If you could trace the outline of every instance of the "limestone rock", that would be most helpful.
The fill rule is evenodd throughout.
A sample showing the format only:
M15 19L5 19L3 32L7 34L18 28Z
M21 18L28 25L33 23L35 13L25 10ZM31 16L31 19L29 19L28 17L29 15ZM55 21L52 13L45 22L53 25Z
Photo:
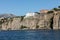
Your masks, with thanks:
M58 11L52 11L54 12L50 11L45 13L43 12L45 11L41 11L44 13L38 13L36 15L25 18L24 17L26 16L19 16L8 18L3 18L5 17L1 18L0 19L0 30L20 30L33 29L60 29L60 12Z

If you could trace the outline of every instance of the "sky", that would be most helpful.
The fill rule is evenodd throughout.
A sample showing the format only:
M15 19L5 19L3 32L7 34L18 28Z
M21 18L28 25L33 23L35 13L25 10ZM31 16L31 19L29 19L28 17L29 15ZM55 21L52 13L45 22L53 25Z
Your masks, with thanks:
M22 16L29 12L38 12L42 9L48 9L49 10L55 7L58 7L60 4L60 0L0 0L0 14L2 14L6 13L10 14L10 13L18 16Z

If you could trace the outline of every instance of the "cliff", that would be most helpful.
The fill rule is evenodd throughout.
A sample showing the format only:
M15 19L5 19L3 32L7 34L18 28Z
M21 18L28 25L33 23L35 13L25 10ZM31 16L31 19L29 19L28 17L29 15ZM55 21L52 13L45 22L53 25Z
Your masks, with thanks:
M3 18L5 17L2 17L0 19L0 30L19 30L24 29L22 30L27 29L60 29L60 10L56 11L56 9L52 10L42 10L39 12L35 12L36 15L32 16L34 15L26 16L28 17L24 16L20 16L10 17L5 18L7 17Z

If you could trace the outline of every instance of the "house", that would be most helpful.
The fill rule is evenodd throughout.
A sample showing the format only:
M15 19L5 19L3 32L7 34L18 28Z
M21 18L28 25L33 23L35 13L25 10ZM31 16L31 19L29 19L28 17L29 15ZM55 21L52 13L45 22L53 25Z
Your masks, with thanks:
M33 17L38 14L36 13L27 13L24 18Z
M44 9L39 11L41 12L39 13L46 13L50 10L46 10Z

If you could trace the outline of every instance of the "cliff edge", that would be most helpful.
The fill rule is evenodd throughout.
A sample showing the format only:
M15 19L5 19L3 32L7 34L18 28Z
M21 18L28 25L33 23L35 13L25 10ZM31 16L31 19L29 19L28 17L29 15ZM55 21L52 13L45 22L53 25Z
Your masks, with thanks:
M60 8L55 8L52 10L40 10L40 12L28 13L24 16L20 16L8 17L0 17L0 30L19 30L24 29L22 30L27 29L60 29Z

